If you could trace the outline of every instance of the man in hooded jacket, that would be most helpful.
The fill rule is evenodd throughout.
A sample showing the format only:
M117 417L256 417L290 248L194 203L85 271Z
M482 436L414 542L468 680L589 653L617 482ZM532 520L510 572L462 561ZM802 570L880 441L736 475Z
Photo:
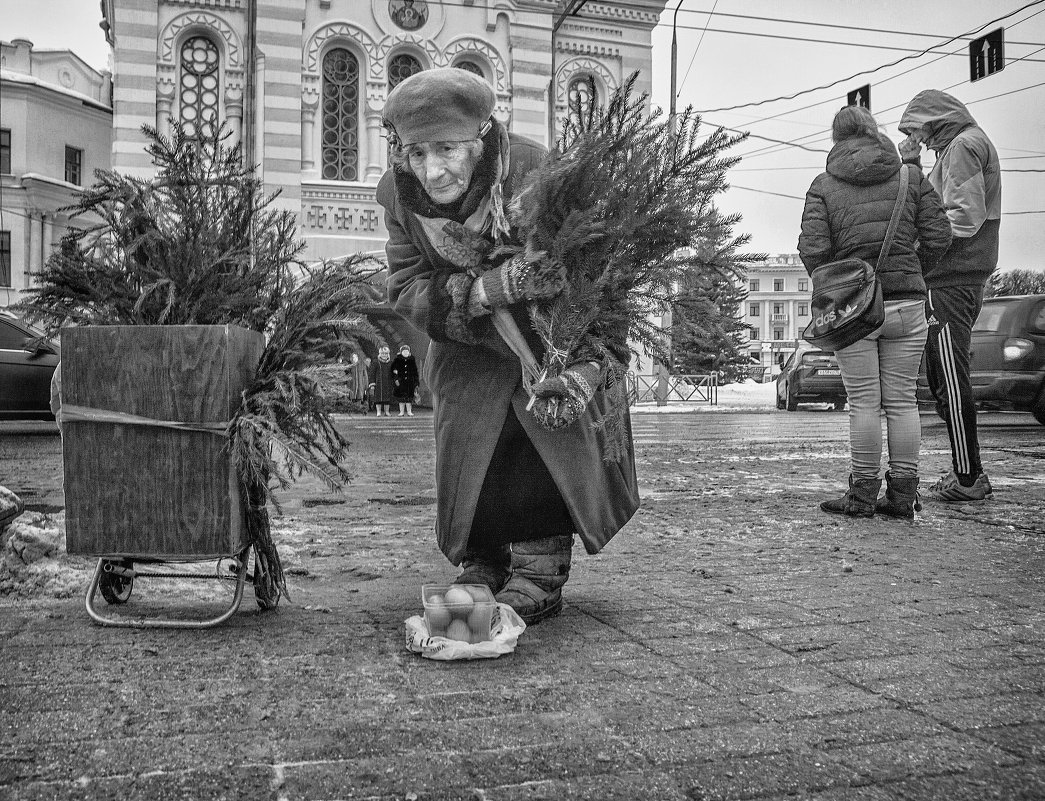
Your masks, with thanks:
M951 244L937 264L923 272L928 292L926 311L929 327L925 353L927 377L939 409L947 424L952 454L952 471L929 488L928 497L947 502L979 501L991 497L992 488L980 460L976 416L970 377L971 330L982 306L985 283L997 266L1001 209L1000 166L996 149L961 101L939 90L926 90L917 94L905 109L898 127L908 137L899 147L905 161L919 165L921 144L936 152L937 158L928 178L942 199L953 233Z

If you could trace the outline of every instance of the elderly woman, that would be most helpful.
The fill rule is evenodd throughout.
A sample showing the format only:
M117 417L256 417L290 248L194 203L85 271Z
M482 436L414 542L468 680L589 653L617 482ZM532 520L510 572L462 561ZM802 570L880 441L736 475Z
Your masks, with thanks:
M496 98L489 84L470 72L450 67L422 72L403 81L390 93L383 115L392 148L392 167L380 181L376 197L386 210L389 301L397 312L432 339L423 375L433 397L436 444L437 540L450 562L464 566L456 582L484 584L531 624L561 611L563 586L569 575L574 532L589 553L597 553L638 510L638 495L633 456L614 463L602 461L595 429L609 403L592 365L582 362L559 378L538 385L541 424L530 411L519 360L490 321L493 311L507 308L538 359L542 352L526 311L526 302L556 297L565 285L563 272L519 258L497 257L494 246L511 238L504 210L526 175L546 154L538 144L508 133L492 115Z

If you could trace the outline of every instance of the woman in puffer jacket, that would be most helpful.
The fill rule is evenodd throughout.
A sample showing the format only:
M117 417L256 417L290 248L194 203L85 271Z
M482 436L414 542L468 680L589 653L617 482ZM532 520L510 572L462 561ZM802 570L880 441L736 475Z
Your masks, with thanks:
M938 194L917 169L905 165L909 181L896 232L888 254L880 254L900 188L901 160L894 144L880 132L872 113L861 107L847 106L837 113L832 124L833 147L828 156L826 171L815 178L807 192L798 247L808 273L824 263L856 257L877 265L885 302L885 320L881 327L863 339L835 353L850 403L851 470L848 489L842 497L821 503L824 512L871 518L876 512L910 520L920 505L917 494L920 426L916 397L917 376L927 333L923 269L931 266L950 245L951 229ZM878 499L882 483L880 473L883 445L880 417L885 410L888 450L885 497Z

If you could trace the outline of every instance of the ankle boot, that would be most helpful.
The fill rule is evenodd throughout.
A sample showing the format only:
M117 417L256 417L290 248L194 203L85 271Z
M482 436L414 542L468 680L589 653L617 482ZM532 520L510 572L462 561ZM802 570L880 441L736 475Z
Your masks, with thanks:
M854 479L850 474L849 479L849 490L840 498L821 503L820 507L823 511L836 514L844 514L849 516L869 518L874 516L878 494L882 483L882 479Z
M511 576L501 592L496 597L497 601L511 606L528 625L558 614L562 608L562 587L568 579L571 562L573 534L511 543Z
M509 545L504 545L489 549L478 549L468 548L462 564L462 573L455 579L454 584L479 584L487 586L493 595L499 593L505 585L509 578L511 569L511 551Z
M916 511L921 511L922 507L917 489L919 481L917 477L895 477L889 472L885 472L886 492L884 497L877 501L875 509L876 513L898 518L913 520Z

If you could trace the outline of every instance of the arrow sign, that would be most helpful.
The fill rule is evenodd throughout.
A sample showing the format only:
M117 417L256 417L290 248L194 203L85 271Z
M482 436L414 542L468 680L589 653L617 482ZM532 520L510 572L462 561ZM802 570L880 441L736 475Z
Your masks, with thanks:
M847 93L847 105L851 105L863 107L870 110L870 85L868 84Z
M1004 28L999 28L970 42L969 46L970 68L970 81L974 82L1001 71L1004 67Z

